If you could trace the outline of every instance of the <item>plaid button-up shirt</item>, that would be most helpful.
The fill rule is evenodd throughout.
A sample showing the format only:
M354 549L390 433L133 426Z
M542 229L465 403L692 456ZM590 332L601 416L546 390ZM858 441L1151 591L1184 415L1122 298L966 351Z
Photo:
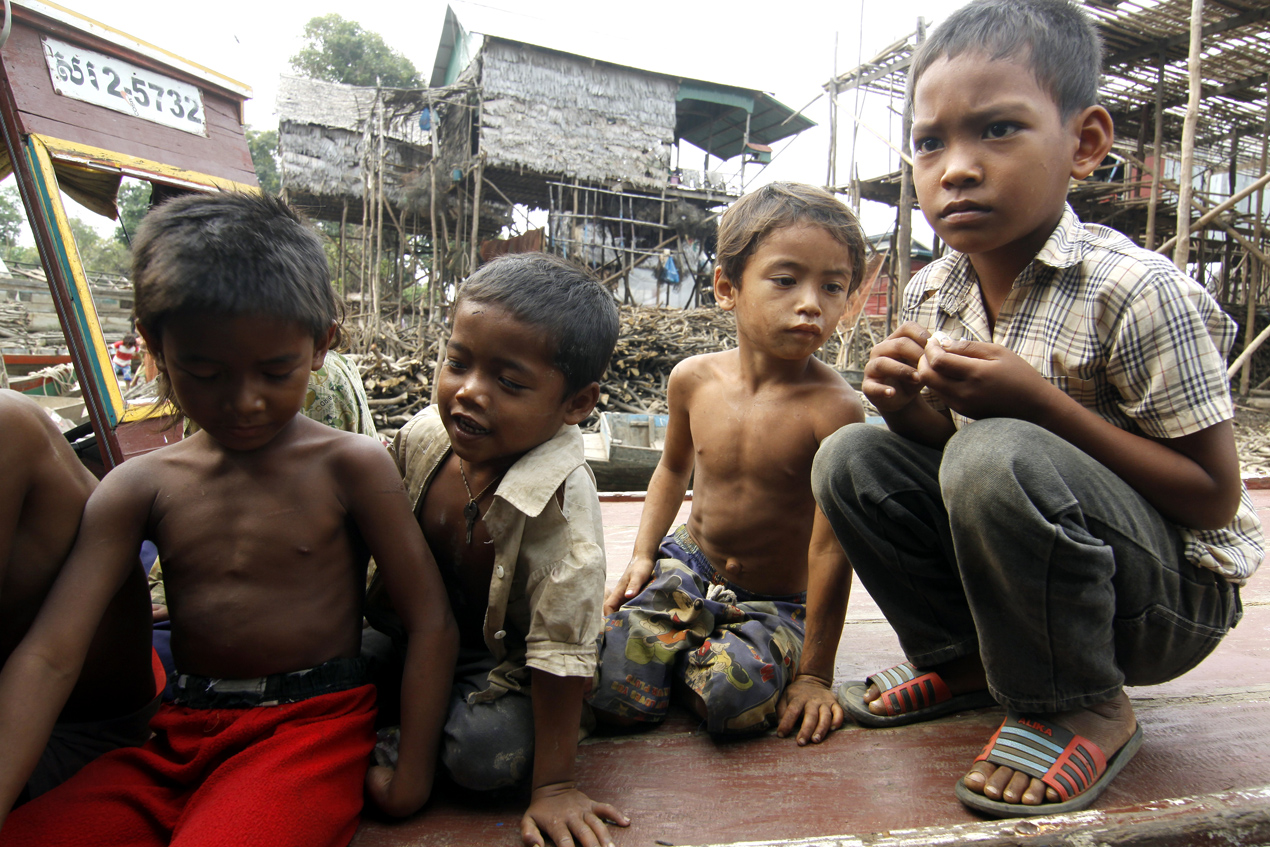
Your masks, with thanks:
M932 332L940 329L953 337L993 343L1010 349L1078 402L1122 429L1153 438L1174 438L1196 432L1234 417L1225 359L1236 336L1236 326L1211 296L1164 257L1138 247L1121 233L1103 226L1082 223L1069 205L1052 235L1017 279L1002 305L994 326L990 325L976 275L966 255L954 252L923 269L907 286L902 315ZM1226 529L1199 531L1179 526L1188 560L1219 572L1232 581L1241 584L1257 569L1265 551L1261 525L1245 488L1236 517ZM953 420L958 429L970 420L953 412ZM937 408L943 407L929 392L926 399Z

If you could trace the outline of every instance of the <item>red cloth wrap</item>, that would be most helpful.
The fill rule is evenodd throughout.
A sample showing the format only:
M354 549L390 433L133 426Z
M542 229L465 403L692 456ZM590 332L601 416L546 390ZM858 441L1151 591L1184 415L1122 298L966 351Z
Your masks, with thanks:
M366 685L289 704L245 709L199 710L165 704L151 723L156 735L142 747L115 750L93 761L66 783L12 812L0 833L2 847L126 847L169 844L182 847L346 847L354 835L363 803L363 784L374 743L375 687Z

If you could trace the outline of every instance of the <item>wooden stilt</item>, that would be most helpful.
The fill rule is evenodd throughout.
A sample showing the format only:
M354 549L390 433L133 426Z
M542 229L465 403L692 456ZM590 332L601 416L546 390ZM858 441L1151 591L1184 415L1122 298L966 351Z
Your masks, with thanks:
M1188 263L1190 231L1190 200L1193 193L1193 168L1195 139L1201 93L1201 58L1204 0L1192 0L1188 62L1189 87L1187 109L1183 130L1181 158L1180 194L1178 203L1177 224L1173 258L1175 265L1185 273Z
M1270 274L1270 264L1264 261L1254 272L1251 268L1248 274L1246 314L1244 330L1245 347L1249 346L1254 335L1256 319L1256 309L1261 287L1258 282ZM1270 82L1266 84L1266 110L1263 122L1260 164L1260 175L1264 180L1266 176L1270 147ZM1264 204L1265 190L1264 183L1257 193L1256 214L1253 242L1259 248L1263 245L1264 225ZM1251 357L1249 357L1242 368L1240 380L1240 395L1248 396L1251 378Z

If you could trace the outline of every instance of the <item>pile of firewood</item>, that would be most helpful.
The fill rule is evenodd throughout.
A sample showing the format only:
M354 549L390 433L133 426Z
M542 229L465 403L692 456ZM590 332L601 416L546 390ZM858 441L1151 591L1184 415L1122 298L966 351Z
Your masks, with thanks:
M25 345L29 336L29 330L31 323L31 319L26 307L19 302L13 301L0 301L0 339L14 343L12 340Z
M684 310L621 306L619 339L602 385L598 410L661 414L667 412L666 385L672 367L691 356L735 347L735 320L732 314L713 307ZM351 349L370 351L351 355L358 365L380 436L391 437L410 417L430 401L432 374L448 329L440 323L398 328L386 322L373 330L357 320L345 323L346 341ZM840 339L836 334L818 355L830 364L837 358ZM583 427L595 427L599 418L595 414Z

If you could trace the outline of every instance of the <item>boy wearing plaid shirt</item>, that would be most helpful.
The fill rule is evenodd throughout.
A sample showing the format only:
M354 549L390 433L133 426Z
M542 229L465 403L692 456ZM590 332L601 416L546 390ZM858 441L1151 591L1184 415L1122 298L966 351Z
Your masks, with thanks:
M821 445L812 474L816 497L864 584L896 630L908 662L840 690L842 705L863 725L899 725L996 702L1008 716L955 790L964 803L991 816L1050 814L1086 808L1139 748L1142 734L1123 686L1161 683L1187 672L1209 654L1240 617L1239 590L1263 557L1261 527L1240 480L1225 363L1236 328L1210 295L1166 260L1105 227L1081 223L1065 199L1070 179L1089 176L1112 146L1112 118L1097 102L1100 44L1090 21L1068 0L978 0L951 16L917 52L910 73L915 187L928 222L953 251L907 284L903 326L872 350L863 387L890 427L848 426Z

